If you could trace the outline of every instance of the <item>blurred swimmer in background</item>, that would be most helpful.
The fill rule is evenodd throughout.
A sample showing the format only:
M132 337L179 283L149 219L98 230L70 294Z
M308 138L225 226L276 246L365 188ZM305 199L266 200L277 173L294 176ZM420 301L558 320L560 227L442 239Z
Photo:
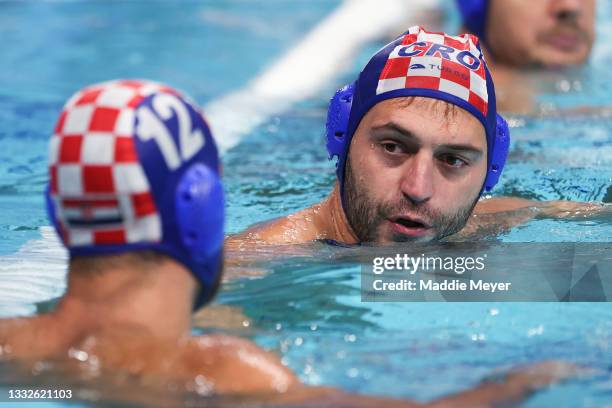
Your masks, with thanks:
M546 79L548 74L568 68L580 66L586 63L592 50L595 37L595 0L457 0L464 28L479 37L496 85L499 110L523 113L529 113L534 111L533 95L539 81Z
M276 403L318 406L425 406L407 401L351 395L335 389L302 385L294 374L274 355L263 350L250 341L223 335L190 336L192 309L206 305L218 289L223 267L224 196L220 180L217 150L206 123L196 105L180 93L164 85L147 81L119 80L87 87L73 96L65 105L49 144L49 181L47 196L49 216L69 254L68 288L54 311L33 317L0 320L0 361L21 364L31 373L43 361L53 361L52 367L62 367L61 373L95 380L105 373L114 378L129 378L168 392L168 384L179 385L178 391L195 390L199 395L236 397L240 403ZM430 406L500 406L521 401L536 391L575 374L575 366L558 362L546 362L515 370L494 381L485 382L474 389L432 402ZM215 399L215 405L223 404L223 400Z

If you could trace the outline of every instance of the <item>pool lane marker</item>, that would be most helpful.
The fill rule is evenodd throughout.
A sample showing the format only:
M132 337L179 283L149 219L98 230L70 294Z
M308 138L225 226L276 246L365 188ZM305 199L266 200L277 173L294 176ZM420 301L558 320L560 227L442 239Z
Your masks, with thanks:
M210 124L221 154L235 146L256 127L275 115L282 113L297 102L317 95L321 88L332 81L341 70L351 67L354 57L363 46L387 35L391 36L415 22L415 17L425 9L435 9L440 0L413 0L409 2L405 0L346 0L293 47L266 70L243 88L213 101L204 107L204 111Z
M39 228L42 238L27 241L16 253L0 257L0 318L19 315L28 315L36 312L36 307L31 303L59 297L65 290L66 284L65 280L67 267L67 252L59 240L53 228L49 226Z

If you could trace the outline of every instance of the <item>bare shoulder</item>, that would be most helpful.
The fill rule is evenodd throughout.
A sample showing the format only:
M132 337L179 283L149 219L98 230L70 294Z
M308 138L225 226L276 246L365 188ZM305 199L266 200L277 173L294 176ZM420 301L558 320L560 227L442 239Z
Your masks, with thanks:
M303 243L319 239L324 233L316 219L316 206L302 210L290 215L273 220L269 222L258 224L249 228L243 232L232 236L226 240L226 244L230 250L244 245L277 245Z
M12 318L10 319L4 319L0 320L0 359L7 359L13 356L22 357L25 350L21 345L25 343L30 343L34 338L35 333L36 320L29 318Z
M219 335L205 335L189 339L184 348L181 359L184 367L195 376L200 374L209 381L215 392L222 394L266 393L283 392L298 384L298 380L292 372L282 364L278 356L264 350L251 341L231 336Z
M61 327L53 320L52 316L43 315L33 317L9 319L0 319L0 359L9 359L13 358L26 359L33 359L44 358L62 352L69 344L73 337L75 330L68 328Z

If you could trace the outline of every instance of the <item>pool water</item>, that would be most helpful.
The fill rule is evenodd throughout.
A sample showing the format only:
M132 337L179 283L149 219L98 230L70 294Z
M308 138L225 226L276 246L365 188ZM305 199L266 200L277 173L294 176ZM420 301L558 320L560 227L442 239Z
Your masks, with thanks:
M38 227L48 225L43 205L42 193L46 180L46 144L65 99L85 85L115 78L146 78L165 82L184 90L202 105L229 92L242 87L264 69L337 5L337 1L313 2L302 0L290 6L282 0L272 0L258 4L242 1L181 1L178 6L174 2L156 1L146 2L130 1L109 5L104 0L94 1L44 2L32 1L0 1L0 36L3 44L0 53L0 137L4 147L0 152L0 254L13 253L28 239L38 237Z
M0 1L0 115L2 148L0 156L0 253L4 257L0 269L12 285L29 282L16 299L0 299L0 316L35 313L34 302L58 296L63 289L63 253L49 237L41 242L39 228L48 225L41 196L46 180L46 144L55 119L65 98L85 84L122 76L152 78L184 89L203 105L244 86L293 45L338 5L339 1L281 1L252 2L225 0L168 2L115 2L111 8L104 1L36 2ZM288 255L280 260L271 253L234 255L248 266L267 271L263 277L229 282L216 301L234 307L251 322L248 328L231 330L275 351L306 383L333 385L350 391L424 401L470 387L497 370L544 359L563 359L599 369L597 376L560 385L534 396L524 407L612 407L612 307L605 303L368 303L360 302L359 249L347 250L315 244L283 251ZM362 48L349 68L313 96L266 120L223 156L225 186L227 194L227 233L236 233L256 222L285 215L322 200L334 184L333 164L327 160L323 135L327 101L337 87L351 80L381 43ZM494 195L511 195L531 199L612 202L612 122L609 116L597 113L579 116L510 117L513 141L509 162ZM612 61L612 3L598 1L598 41L591 61L585 69L553 81L538 102L549 111L578 106L612 105L612 75L607 68ZM605 217L592 220L535 220L492 237L501 242L611 242L612 220ZM12 273L10 267L28 259L33 252L52 265L47 274L19 267L20 274ZM253 262L248 256L255 255L264 260Z

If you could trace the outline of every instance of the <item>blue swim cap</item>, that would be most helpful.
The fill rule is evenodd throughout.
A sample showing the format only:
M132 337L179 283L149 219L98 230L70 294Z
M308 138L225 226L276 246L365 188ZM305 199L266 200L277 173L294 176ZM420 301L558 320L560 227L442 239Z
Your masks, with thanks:
M468 30L477 36L483 41L485 40L485 36L486 20L488 8L488 0L457 0L457 4L460 12L463 24Z
M355 82L337 91L331 100L328 112L326 128L327 148L330 159L337 158L336 170L342 198L344 194L345 167L352 137L364 115L375 105L383 100L401 97L424 97L438 99L459 106L473 115L484 125L487 141L487 174L480 193L491 190L498 181L503 169L509 148L509 131L507 123L497 112L494 85L476 37L472 35L450 36L443 33L428 32L416 25L380 50L372 57Z
M224 196L219 177L219 162L216 146L204 118L193 102L170 87L149 81L117 80L87 87L75 94L64 106L49 145L49 165L50 179L47 191L47 208L53 224L71 256L114 254L139 250L153 250L172 257L189 269L200 283L201 289L194 306L202 306L212 295L221 273L223 240Z

